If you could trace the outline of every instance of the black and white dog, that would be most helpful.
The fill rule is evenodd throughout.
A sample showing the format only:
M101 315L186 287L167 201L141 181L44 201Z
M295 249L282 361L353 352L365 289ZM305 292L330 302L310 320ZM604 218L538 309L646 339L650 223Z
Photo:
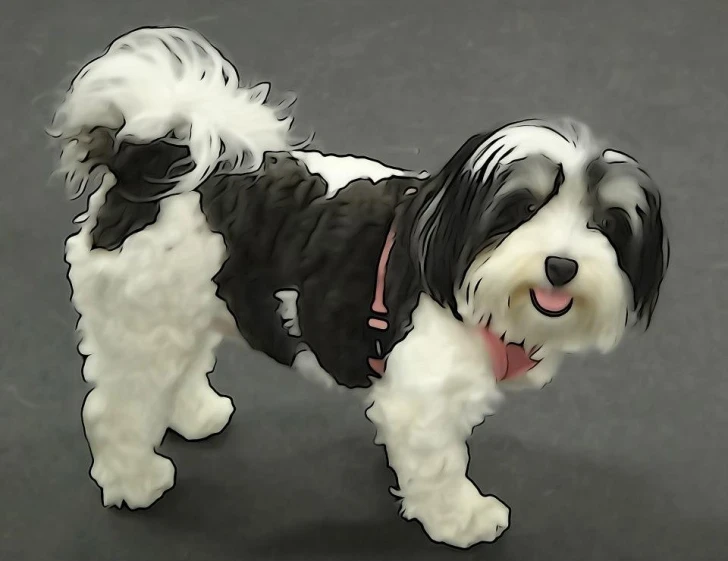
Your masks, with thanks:
M223 431L234 411L233 402L209 386L217 345L226 337L235 337L293 369L331 385L367 389L367 413L397 477L403 517L418 520L433 540L461 547L494 540L509 526L509 508L492 495L483 495L467 475L467 439L509 388L540 387L551 380L564 354L612 350L630 328L649 325L667 265L668 251L657 188L632 157L599 144L584 126L573 121L522 121L471 137L435 175L393 169L366 158L323 155L292 139L290 110L268 102L268 86L242 87L234 66L199 34L182 28L141 28L120 38L78 73L49 130L63 148L58 169L75 196L91 191L79 231L67 240L66 253L78 321L84 378L93 387L83 405L83 423L93 457L91 475L101 488L104 505L147 508L174 485L175 466L155 451L168 428L193 441Z

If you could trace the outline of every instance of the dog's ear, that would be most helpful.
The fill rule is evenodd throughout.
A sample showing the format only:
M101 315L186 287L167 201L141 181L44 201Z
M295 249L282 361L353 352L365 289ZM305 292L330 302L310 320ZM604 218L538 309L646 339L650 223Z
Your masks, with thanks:
M660 289L666 274L669 261L670 246L663 220L663 211L660 192L655 182L633 157L612 150L608 150L586 167L587 181L590 188L598 188L601 184L626 178L639 188L641 201L634 207L639 226L629 238L619 240L605 232L615 248L620 268L625 272L631 285L633 296L631 315L635 324L642 324L646 329L650 325L659 297Z
M409 209L410 245L413 259L418 267L423 287L436 302L451 309L457 318L455 293L465 273L472 251L473 240L482 239L484 233L482 215L492 199L493 178L483 178L480 171L474 172L471 168L473 157L493 134L478 134L470 138L432 179L422 189Z
M640 184L644 191L646 202L646 211L637 210L642 222L642 229L639 253L639 265L631 282L633 287L635 312L638 320L644 324L646 330L649 326L659 298L660 289L666 275L670 256L670 249L669 240L663 222L663 212L660 194L656 184L644 171L640 170L641 179Z

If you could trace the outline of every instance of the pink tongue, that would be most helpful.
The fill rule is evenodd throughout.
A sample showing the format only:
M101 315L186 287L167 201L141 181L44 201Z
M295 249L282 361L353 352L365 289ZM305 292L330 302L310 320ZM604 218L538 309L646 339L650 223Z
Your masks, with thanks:
M526 372L535 366L536 362L529 357L522 346L511 343L506 344L498 337L488 329L482 329L481 333L485 341L488 348L492 363L493 372L497 381L501 381L508 378L513 378Z
M571 303L572 297L568 294L569 293L546 289L536 288L534 291L535 298L539 305L544 309L551 312L558 312L563 310Z

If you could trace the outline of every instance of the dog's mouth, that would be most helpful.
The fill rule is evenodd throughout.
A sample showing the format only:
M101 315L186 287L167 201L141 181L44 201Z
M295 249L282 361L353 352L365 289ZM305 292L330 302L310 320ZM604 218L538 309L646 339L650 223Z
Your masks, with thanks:
M540 288L530 289L530 297L532 305L538 312L547 317L552 318L562 317L569 312L573 305L573 297L566 291Z

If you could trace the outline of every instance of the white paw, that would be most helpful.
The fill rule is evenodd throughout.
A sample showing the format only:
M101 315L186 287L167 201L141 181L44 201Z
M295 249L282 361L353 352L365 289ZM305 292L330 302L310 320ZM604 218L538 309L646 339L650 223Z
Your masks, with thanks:
M103 458L94 461L91 471L91 476L102 489L102 499L105 507L114 506L120 507L125 503L130 509L147 508L157 501L168 490L173 487L175 478L175 468L170 460L156 454L151 454L142 460L130 462L124 460L116 461Z
M473 486L473 490L462 494L454 505L449 504L444 508L435 501L427 501L422 504L405 506L405 517L418 519L431 539L436 542L443 543L460 548L468 548L479 543L491 543L497 540L509 526L510 518L510 509L494 496L482 496Z
M221 432L227 425L234 411L234 406L230 398L216 395L204 400L195 407L178 408L169 427L188 440L200 440Z

